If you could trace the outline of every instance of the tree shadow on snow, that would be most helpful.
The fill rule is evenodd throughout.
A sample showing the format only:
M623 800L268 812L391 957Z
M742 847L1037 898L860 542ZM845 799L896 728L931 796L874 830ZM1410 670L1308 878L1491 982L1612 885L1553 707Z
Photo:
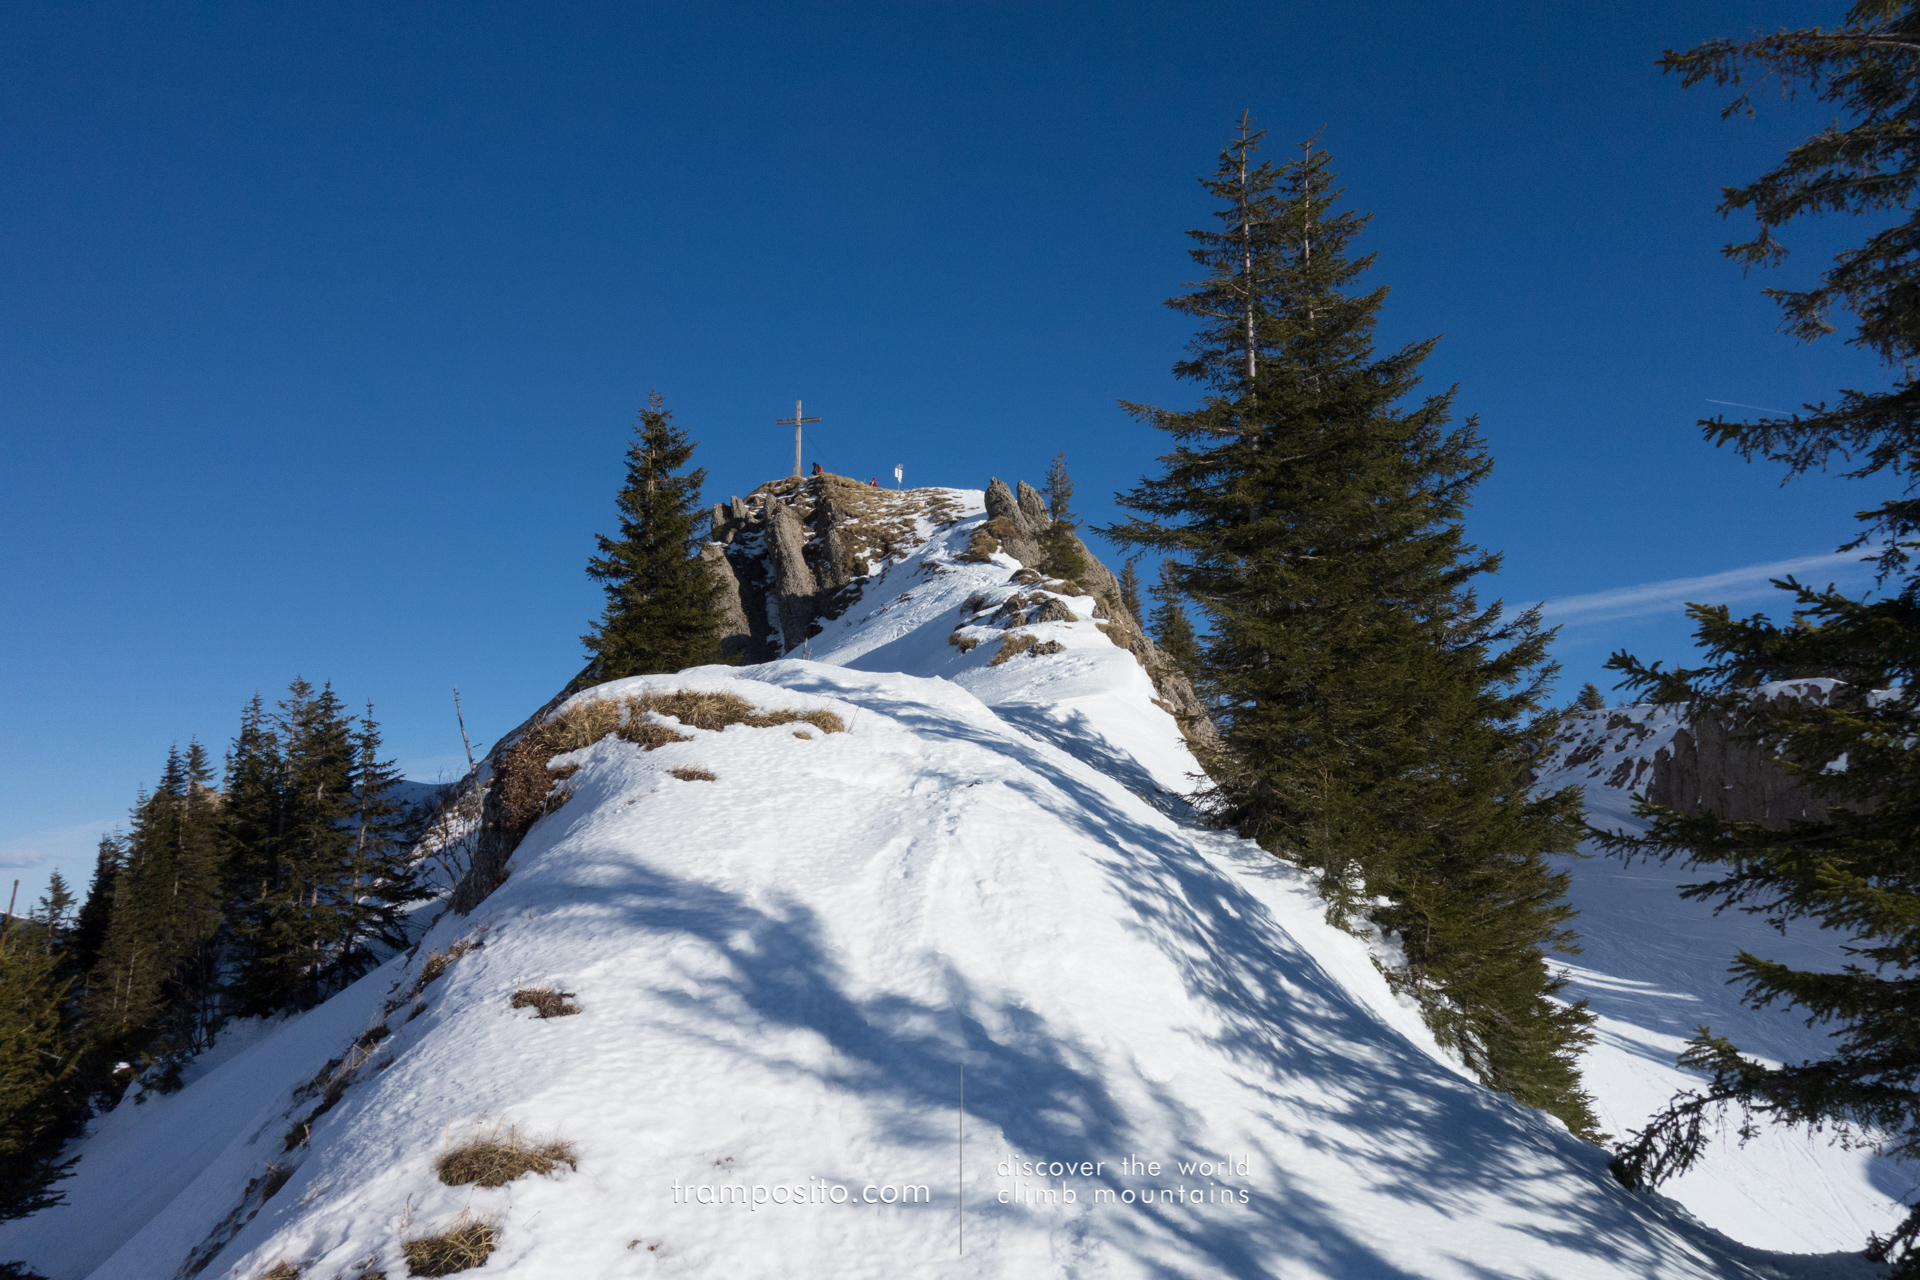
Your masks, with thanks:
M1012 759L1028 772L1008 781L1056 819L1099 842L1106 876L1133 913L1132 927L1174 967L1191 998L1218 1018L1208 1038L1276 1136L1258 1158L1272 1178L1246 1206L1104 1205L1098 1227L1132 1233L1140 1248L1120 1246L1159 1275L1267 1276L1281 1260L1323 1274L1391 1280L1408 1276L1370 1244L1403 1228L1348 1213L1279 1162L1288 1148L1315 1148L1365 1179L1367 1192L1427 1207L1442 1217L1502 1222L1573 1256L1636 1273L1707 1266L1706 1274L1753 1274L1654 1198L1629 1196L1605 1171L1605 1153L1438 1064L1340 986L1245 887L1242 876L1275 873L1272 860L1253 854L1231 875L1119 785L1051 748L811 666L778 672L775 683L861 704L929 738L964 743ZM933 1148L950 1143L958 1066L967 1065L966 1111L1030 1157L1108 1161L1139 1146L1135 1126L1092 1053L1027 1009L977 993L949 964L944 1008L896 995L856 999L832 957L823 925L809 908L791 901L760 908L721 888L627 862L621 881L594 892L642 929L699 940L727 962L726 976L705 979L700 994L661 993L694 1013L731 1021L743 1007L770 1027L812 1030L836 1052L831 1067L775 1066L812 1073L861 1099L899 1141ZM1159 1113L1139 1128L1180 1134L1184 1152L1161 1150L1156 1158L1211 1158L1219 1148L1169 1087L1144 1085ZM1091 1234L1097 1225L1087 1215L1057 1220L1055 1231ZM1487 1275L1519 1275L1497 1259L1460 1259ZM1026 1211L990 1203L969 1207L969 1216L997 1217ZM1112 1172L1099 1180L1118 1192L1124 1180ZM737 1037L715 1038L740 1053Z

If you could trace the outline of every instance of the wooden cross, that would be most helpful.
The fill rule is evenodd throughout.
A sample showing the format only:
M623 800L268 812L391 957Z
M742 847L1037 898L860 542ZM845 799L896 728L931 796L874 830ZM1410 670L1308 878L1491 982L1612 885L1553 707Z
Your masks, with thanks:
M820 417L802 417L802 402L797 399L795 405L795 414L792 418L776 420L776 425L795 425L795 465L793 474L796 479L802 477L802 462L801 439L802 423L819 423Z

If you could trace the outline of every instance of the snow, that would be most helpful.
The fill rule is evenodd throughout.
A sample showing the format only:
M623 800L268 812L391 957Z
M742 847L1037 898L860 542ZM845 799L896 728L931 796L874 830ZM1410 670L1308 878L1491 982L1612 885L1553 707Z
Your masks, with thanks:
M993 664L996 640L965 651L948 642L969 596L1010 596L1012 564L956 561L981 513L978 491L958 494L969 515L891 566L796 659L615 682L577 700L673 689L729 690L762 709L833 710L846 732L735 725L648 752L611 737L571 755L570 800L536 824L513 858L511 878L469 917L441 916L418 948L311 1013L278 1024L176 1094L115 1112L84 1145L66 1204L0 1228L0 1258L23 1257L56 1280L178 1276L195 1246L234 1233L203 1274L253 1278L284 1260L309 1277L402 1276L401 1242L472 1216L501 1232L484 1276L973 1277L1837 1277L1875 1274L1856 1256L1792 1257L1755 1250L1757 1221L1727 1217L1719 1234L1664 1196L1627 1193L1606 1172L1606 1154L1545 1116L1483 1089L1440 1052L1413 1009L1390 992L1363 940L1331 928L1306 878L1247 843L1196 825L1184 803L1198 768L1135 660L1094 625L1088 598L1067 601L1077 619L1026 628L1063 649ZM489 1189L441 1184L435 1158L468 1136L507 1128L576 1144L578 1169ZM1670 999L1674 984L1594 950L1594 985L1618 984L1621 1026L1672 1034L1637 1011ZM283 1139L315 1106L304 1084L337 1058L351 1083L290 1152ZM532 985L573 992L579 1015L543 1020L508 997ZM471 947L420 988L426 958L459 943ZM1609 1113L1640 1105L1608 1068ZM276 1164L292 1175L262 1206L256 1189ZM1830 1241L1788 1249L1858 1249L1859 1231ZM712 771L712 782L673 777L685 765Z
M1710 904L1682 900L1676 887L1703 878L1679 865L1608 857L1588 842L1579 859L1568 859L1582 952L1559 958L1572 978L1566 996L1586 999L1598 1017L1598 1040L1582 1065L1603 1129L1624 1139L1679 1091L1703 1079L1674 1062L1701 1024L1727 1036L1747 1054L1773 1063L1804 1060L1827 1052L1826 1031L1809 1028L1790 1011L1747 1009L1728 980L1727 967L1740 949L1809 969L1836 970L1845 962L1839 937L1818 928L1793 928L1784 936L1757 918L1735 910L1716 914ZM1743 1148L1736 1139L1737 1113L1702 1163L1662 1188L1703 1222L1749 1244L1780 1251L1819 1252L1858 1248L1871 1232L1887 1232L1902 1219L1915 1189L1914 1173L1889 1160L1835 1144L1831 1135L1770 1127ZM1680 722L1675 711L1642 705L1578 717L1537 784L1542 789L1583 785L1590 823L1607 830L1645 830L1632 811L1651 773L1637 766L1669 743ZM1762 688L1764 697L1796 692L1831 681L1800 681ZM1593 744L1602 748L1597 757L1570 767L1567 760ZM1609 784L1625 771L1634 774L1632 785Z

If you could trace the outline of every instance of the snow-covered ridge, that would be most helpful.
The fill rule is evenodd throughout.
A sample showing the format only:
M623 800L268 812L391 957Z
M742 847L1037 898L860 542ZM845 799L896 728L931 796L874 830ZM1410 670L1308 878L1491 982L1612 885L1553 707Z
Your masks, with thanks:
M468 914L442 914L417 947L325 1005L281 1024L175 1094L109 1115L84 1144L66 1205L0 1228L0 1258L22 1257L56 1280L212 1276L399 1279L407 1243L467 1221L496 1232L485 1276L973 1277L1034 1276L1643 1277L1868 1275L1857 1258L1789 1259L1735 1245L1659 1196L1628 1194L1606 1174L1606 1153L1467 1078L1438 1051L1415 1012L1391 993L1360 940L1329 927L1310 883L1249 844L1194 824L1184 802L1199 770L1143 659L1094 595L1054 587L1003 550L978 556L987 495L952 490L956 517L874 562L838 614L810 616L807 657L636 678L580 691L550 714L683 692L732 695L758 714L717 729L646 711L667 734L609 732L553 760L567 791L512 850L507 877ZM437 1157L472 1136L508 1130L573 1142L579 1166L490 1188L442 1182ZM579 1013L546 1019L512 1000L531 988L567 992Z

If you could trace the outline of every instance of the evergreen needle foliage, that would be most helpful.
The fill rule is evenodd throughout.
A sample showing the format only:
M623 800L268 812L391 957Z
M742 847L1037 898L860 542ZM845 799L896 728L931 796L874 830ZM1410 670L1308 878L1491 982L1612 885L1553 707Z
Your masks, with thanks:
M63 1025L62 1009L72 979L64 976L54 936L58 927L45 918L20 921L10 917L0 921L0 1220L19 1217L59 1201L51 1185L67 1171L57 1156L69 1129L74 1104L64 1088L73 1064Z
M1050 522L1041 535L1041 549L1044 555L1043 571L1053 576L1077 582L1086 577L1091 566L1075 532L1079 523L1071 507L1074 485L1067 467L1064 451L1056 455L1047 472L1044 489Z
M1866 528L1851 547L1874 545L1884 594L1857 599L1784 579L1796 615L1786 624L1732 617L1727 607L1690 606L1707 664L1669 672L1620 652L1610 664L1655 700L1723 719L1736 737L1763 749L1832 807L1826 818L1772 827L1644 806L1651 823L1645 838L1608 837L1621 855L1679 859L1705 875L1682 894L1760 915L1775 925L1809 919L1847 936L1850 961L1840 972L1807 972L1742 951L1731 970L1752 1007L1779 1006L1833 1031L1827 1057L1777 1066L1754 1060L1704 1025L1680 1061L1709 1076L1705 1087L1681 1093L1618 1153L1614 1170L1627 1185L1655 1184L1692 1166L1706 1151L1709 1121L1730 1106L1742 1111L1741 1137L1756 1133L1758 1120L1828 1127L1904 1160L1920 1156L1920 941L1920 576L1910 563L1920 519L1915 483L1920 461L1920 306L1920 5L1871 0L1853 5L1840 28L1793 30L1742 42L1720 39L1663 60L1686 83L1742 84L1757 73L1839 105L1853 121L1828 125L1755 183L1727 190L1721 211L1752 210L1758 234L1724 251L1743 265L1775 265L1786 253L1773 230L1808 212L1892 213L1899 219L1839 254L1814 288L1767 290L1784 309L1783 330L1804 342L1834 331L1833 307L1851 309L1858 323L1849 342L1874 352L1896 373L1890 390L1842 392L1840 404L1746 423L1702 422L1709 440L1787 465L1789 476L1841 462L1851 478L1887 473L1905 480L1903 495L1859 514ZM1920 1204L1891 1234L1871 1240L1869 1254L1904 1277L1920 1276ZM1758 685L1814 674L1839 681L1824 698L1766 695ZM1726 110L1751 110L1745 91Z
M616 499L620 514L620 537L596 536L600 554L590 560L587 573L603 584L608 601L601 619L583 640L592 655L589 679L605 681L638 674L672 672L718 659L721 588L698 557L699 500L706 473L700 468L684 471L696 445L674 424L657 391L640 414L629 449L626 481Z
M1126 560L1119 581L1121 602L1132 620L1137 624L1145 620L1140 591L1140 582L1137 570L1137 556Z
M1590 1134L1595 1124L1575 1065L1592 1020L1583 1007L1560 1004L1544 950L1571 947L1565 877L1548 867L1546 851L1573 849L1580 829L1577 790L1530 799L1527 769L1553 728L1541 698L1553 670L1536 611L1503 620L1501 604L1479 605L1470 585L1499 561L1465 542L1460 521L1470 493L1492 466L1471 424L1450 426L1452 392L1411 400L1430 341L1379 354L1372 333L1386 290L1354 291L1371 258L1347 254L1366 218L1336 209L1329 154L1308 144L1291 164L1255 163L1261 135L1246 117L1206 188L1219 200L1220 228L1192 232L1203 279L1169 304L1200 322L1178 374L1207 388L1197 409L1128 408L1174 440L1161 471L1120 500L1136 515L1103 533L1168 555L1156 624L1162 644L1193 673L1221 728L1222 750L1209 762L1221 818L1275 853L1316 870L1336 921L1362 916L1399 934L1408 963L1395 980L1420 998L1430 1024L1489 1084ZM1196 642L1178 607L1182 597L1203 611L1208 635Z

